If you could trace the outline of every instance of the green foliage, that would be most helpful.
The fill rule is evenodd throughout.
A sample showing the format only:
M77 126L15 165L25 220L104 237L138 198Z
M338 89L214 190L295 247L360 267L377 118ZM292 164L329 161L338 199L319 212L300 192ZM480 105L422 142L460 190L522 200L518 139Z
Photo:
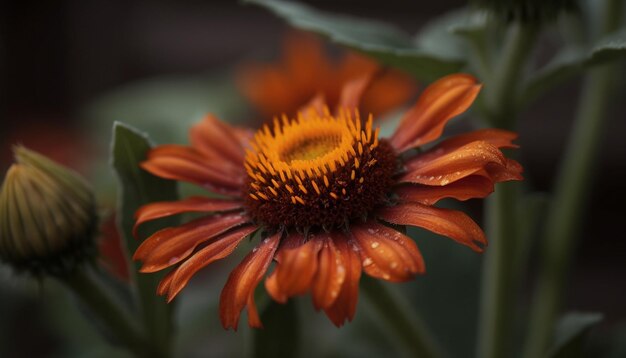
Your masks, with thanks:
M134 221L134 214L139 207L147 203L158 201L177 200L176 182L155 177L139 167L140 162L144 160L151 145L147 135L117 121L113 127L113 137L111 149L112 158L111 163L117 175L119 184L118 215L120 229L128 254L132 256L141 241L134 238L132 232ZM159 345L158 350L162 355L167 356L170 348L168 343L171 338L171 316L172 306L156 295L156 288L163 274L137 274L141 263L135 262L131 267L135 282L145 324L153 343ZM138 236L144 239L147 232L153 232L160 227L177 225L177 219L164 219L155 224L147 224L141 227Z
M607 63L617 59L626 57L626 30L622 29L604 37L591 46L586 48L577 48L567 47L560 52L550 63L540 70L535 73L527 82L524 92L521 97L523 104L531 100L538 97L549 89L571 77L581 73L585 70L591 67Z
M463 59L458 57L447 57L439 53L432 52L432 48L424 48L412 41L410 36L389 24L377 21L322 12L302 4L278 0L246 0L246 2L261 6L271 11L295 27L322 35L339 44L361 52L374 58L384 64L401 69L422 80L429 81L459 70L464 64Z
M597 313L585 313L576 312L568 314L561 318L557 324L555 335L555 341L553 346L550 351L549 357L554 358L565 358L582 357L584 340L587 334L591 328L602 320L602 315Z

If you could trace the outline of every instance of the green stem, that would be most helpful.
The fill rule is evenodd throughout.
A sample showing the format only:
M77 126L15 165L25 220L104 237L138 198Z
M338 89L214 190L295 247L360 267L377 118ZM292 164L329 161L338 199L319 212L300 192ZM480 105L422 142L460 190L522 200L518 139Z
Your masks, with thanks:
M613 64L590 70L586 79L579 108L563 163L556 181L554 199L549 212L547 224L543 237L542 264L532 305L527 343L524 356L529 358L538 357L545 353L552 338L555 323L560 307L568 271L571 263L581 217L584 212L585 201L584 194L589 187L595 159L598 153L602 133L608 119L606 114L607 108L614 82L617 65ZM606 22L604 32L608 33L617 28L619 21L615 14L621 14L621 1L609 1L606 11Z
M515 305L515 260L517 244L516 215L515 209L518 197L518 189L515 183L501 183L486 204L486 232L490 241L483 269L483 289L481 305L481 320L478 357L502 357L509 350L510 345L513 314Z
M361 287L367 299L379 314L380 318L384 320L391 336L399 342L402 346L402 351L406 357L434 358L442 356L441 351L419 316L412 306L407 302L405 298L380 281L375 279L365 278L361 283Z
M515 123L516 103L516 97L518 93L520 81L528 57L534 45L537 33L536 25L528 24L515 23L511 25L509 35L499 57L496 62L496 67L491 75L487 80L485 88L485 105L487 109L487 119L491 125L500 128L513 128Z
M146 342L139 329L134 323L136 321L124 307L123 302L113 295L107 287L99 280L95 276L88 268L78 270L74 273L60 279L93 313L95 313L108 330L115 335L119 342L133 352L135 356L140 357L149 356L146 346Z
M503 183L498 185L497 189L487 202L486 209L487 236L490 242L483 270L483 282L478 350L478 357L493 358L506 356L510 349L512 320L515 304L515 250L517 246L516 214L518 198L518 190L515 183ZM535 25L517 23L511 26L509 36L503 49L496 67L485 88L485 100L487 119L494 127L514 129L517 110L515 106L521 76L533 47L538 30Z

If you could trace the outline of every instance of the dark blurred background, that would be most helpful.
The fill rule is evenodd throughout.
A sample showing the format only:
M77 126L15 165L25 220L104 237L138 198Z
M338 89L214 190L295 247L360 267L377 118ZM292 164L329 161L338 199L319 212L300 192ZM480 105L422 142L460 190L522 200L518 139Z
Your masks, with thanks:
M11 161L10 145L21 143L43 152L87 175L93 175L93 165L87 159L103 155L101 141L106 141L109 133L100 131L97 117L109 116L106 106L121 106L119 96L131 98L146 88L159 93L158 83L169 84L168 94L179 95L181 110L199 111L203 107L191 108L206 99L207 107L223 105L218 86L209 90L197 89L194 78L215 79L229 93L234 93L233 72L244 60L276 57L288 28L285 23L264 10L232 1L98 0L51 1L8 0L0 5L0 161L3 173ZM625 117L626 103L618 100L626 94L625 75L616 93L609 124L595 170L595 178L580 233L581 238L566 298L568 310L603 312L606 318L600 330L607 329L626 319L626 242L624 233L626 165ZM53 300L63 301L48 283L40 287L23 283L21 279L4 272L0 277L1 329L0 356L49 356L69 352L62 349L68 333L59 329L46 311ZM534 103L523 113L520 127L521 161L525 167L526 185L534 191L549 193L571 127L581 80L576 78ZM392 22L409 33L416 33L428 20L467 3L459 0L421 1L325 0L308 2L318 8ZM554 54L557 38L543 36L539 52L539 59ZM244 102L233 101L228 109L215 108L245 120ZM525 303L532 281L528 279L520 295ZM474 217L480 217L480 202L470 202ZM182 120L172 124L185 133L189 122ZM475 300L468 300L463 311L476 311ZM168 105L157 95L157 112ZM145 109L127 109L119 113L137 113ZM113 201L112 194L101 194L105 200ZM452 281L437 283L456 285L453 274ZM531 267L538 262L535 254L531 260ZM428 262L438 260L425 254ZM419 280L412 288L420 291ZM205 320L216 320L213 314Z

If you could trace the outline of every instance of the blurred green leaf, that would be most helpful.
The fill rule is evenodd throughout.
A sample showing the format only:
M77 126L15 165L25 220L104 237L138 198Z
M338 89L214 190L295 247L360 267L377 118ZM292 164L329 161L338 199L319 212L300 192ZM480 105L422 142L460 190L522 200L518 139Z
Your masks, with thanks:
M224 120L232 122L233 118L240 118L247 107L233 84L232 77L219 74L200 74L192 76L164 76L137 81L120 87L99 97L85 108L84 117L88 119L89 130L98 141L104 139L103 132L108 131L115 121L122 121L132 126L146 130L157 143L187 143L187 134L190 126L201 119L206 113L212 113Z
M298 350L300 338L300 332L298 319L297 308L293 299L284 304L279 304L272 300L267 304L261 314L261 319L264 325L264 329L258 329L253 331L254 337L254 357L261 358L270 358L293 357L298 356Z
M452 58L461 60L467 57L467 44L462 37L457 34L473 31L475 25L472 21L471 13L467 9L463 8L451 11L436 18L425 25L416 36L414 41L417 46L430 53L446 58Z
M144 160L151 145L147 135L136 130L122 123L116 122L113 127L113 137L111 149L112 165L117 175L119 186L118 208L117 208L120 230L128 253L131 257L141 242L133 237L132 232L134 221L134 214L140 206L154 201L177 200L176 182L159 178L152 175L139 167L139 163ZM172 324L172 306L165 303L164 299L156 296L156 288L163 274L137 274L141 263L135 262L129 266L135 282L145 324L153 343L159 345L159 351L168 356ZM146 233L155 231L160 227L176 225L178 221L172 217L142 226L139 231L139 237L146 237Z
M558 54L555 57L549 64L535 73L527 82L524 92L521 97L523 103L527 103L538 97L547 90L590 67L603 64L626 56L626 29L623 29L604 37L589 48L566 48Z
M320 34L339 44L364 53L387 65L401 69L422 80L429 81L459 70L464 64L463 58L453 57L446 57L442 54L430 51L417 45L412 41L410 36L391 25L377 21L329 13L317 10L303 4L278 0L245 0L244 2L255 4L266 8L295 27Z
M602 315L598 313L585 313L576 312L569 313L558 321L555 334L555 342L548 355L550 358L571 358L583 356L583 349L584 339L588 331L602 320Z

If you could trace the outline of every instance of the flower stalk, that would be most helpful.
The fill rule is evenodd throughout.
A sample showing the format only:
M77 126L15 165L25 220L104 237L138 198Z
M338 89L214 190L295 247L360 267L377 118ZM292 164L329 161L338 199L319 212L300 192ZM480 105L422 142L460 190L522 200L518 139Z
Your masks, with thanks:
M407 301L405 298L378 280L366 278L361 281L361 286L368 301L375 310L379 313L379 317L385 321L387 327L392 330L389 334L394 337L402 344L401 351L407 357L433 358L442 356L442 352L419 315Z
M540 357L547 349L552 337L555 324L563 296L566 278L573 257L581 215L586 201L583 194L590 185L592 168L599 149L600 142L608 118L606 114L616 76L617 65L611 64L592 69L587 76L573 129L555 187L556 191L548 216L547 225L543 235L542 268L539 274L531 311L527 345L525 349L525 357ZM604 33L610 33L619 26L619 16L622 12L623 2L616 0L608 1L605 11L605 24Z
M110 293L110 288L106 286L96 278L94 274L85 266L82 270L77 270L72 274L64 276L59 278L61 282L65 284L85 305L89 307L115 336L119 342L129 349L135 356L140 357L152 356L149 349L146 346L147 343L138 327L134 323L133 317L124 307L123 302L119 299Z
M511 319L515 303L514 284L515 269L514 264L515 249L517 245L517 231L515 227L518 192L517 186L511 182L498 186L492 197L488 199L486 207L487 236L491 242L486 258L484 269L478 349L478 357L494 358L506 355L511 334ZM516 84L520 82L528 57L532 50L538 31L538 25L530 23L515 23L511 25L508 39L500 55L501 60L497 64L485 87L486 120L493 126L510 129L515 127L516 113L516 100L519 88Z

